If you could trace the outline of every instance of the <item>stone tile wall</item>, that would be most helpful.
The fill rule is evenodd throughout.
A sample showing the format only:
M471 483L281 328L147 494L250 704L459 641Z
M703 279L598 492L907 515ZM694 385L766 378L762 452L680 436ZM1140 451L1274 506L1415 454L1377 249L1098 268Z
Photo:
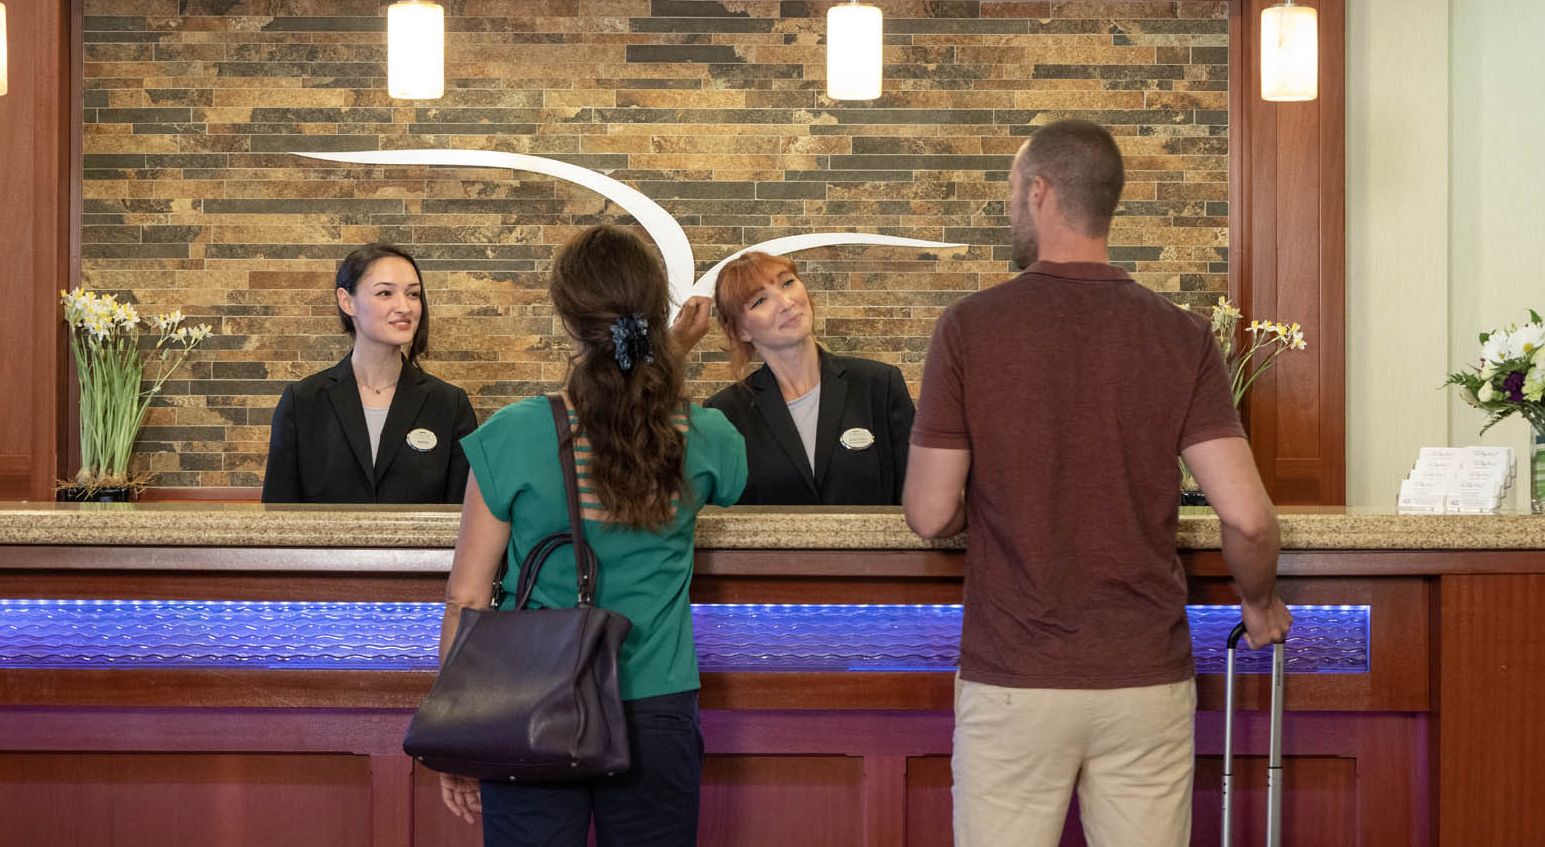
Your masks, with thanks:
M421 259L434 316L429 370L468 389L481 416L561 381L567 350L545 297L545 273L556 246L590 224L620 219L599 195L544 177L490 170L329 165L299 158L290 152L447 147L507 150L551 157L607 173L652 196L680 220L695 248L699 272L744 245L801 231L858 230L971 244L937 256L886 248L829 248L797 257L816 301L819 334L830 347L900 364L915 389L934 319L954 299L1010 276L1003 198L1010 156L1037 125L1074 115L1110 125L1127 155L1128 186L1113 234L1114 258L1151 287L1199 304L1227 289L1227 3L1221 2L1038 2L1034 0L886 0L886 94L873 103L839 103L824 97L824 13L831 3L778 0L442 0L448 15L447 95L435 102L395 102L385 94L384 0L85 0L83 279L87 286L126 294L152 310L179 307L221 333L152 408L135 461L165 485L255 485L261 480L272 407L286 383L328 366L347 351L329 291L337 260L355 245L380 238L400 243ZM712 336L691 362L693 394L704 397L729 378Z

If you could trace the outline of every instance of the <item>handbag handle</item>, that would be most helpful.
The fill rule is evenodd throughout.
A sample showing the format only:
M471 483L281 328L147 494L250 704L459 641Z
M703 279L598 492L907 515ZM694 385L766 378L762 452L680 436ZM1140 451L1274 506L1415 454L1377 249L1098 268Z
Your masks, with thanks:
M560 393L553 393L548 395L559 440L561 466L564 476L568 505L568 513L570 526L569 539L574 548L578 585L577 605L583 607L592 606L598 577L598 563L593 550L584 537L582 514L579 501L575 455L573 447L574 439L570 426L567 407ZM535 575L532 580L534 588Z
M547 394L558 439L560 461L566 489L569 531L552 533L538 541L528 553L521 564L516 589L516 609L524 609L533 593L539 572L549 555L564 544L574 544L577 577L577 607L593 606L598 566L594 552L584 537L579 503L572 430L569 423L567 407L560 394ZM493 584L492 605L496 609L507 595L502 585L509 569L507 557L501 564Z

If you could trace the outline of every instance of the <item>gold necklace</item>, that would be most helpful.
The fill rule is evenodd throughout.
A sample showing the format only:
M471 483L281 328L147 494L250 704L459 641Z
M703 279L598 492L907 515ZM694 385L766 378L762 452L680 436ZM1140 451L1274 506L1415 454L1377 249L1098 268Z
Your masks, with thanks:
M362 382L358 382L359 385L372 391L377 397L387 390L393 388L400 380L400 376L399 379L379 388L374 387Z

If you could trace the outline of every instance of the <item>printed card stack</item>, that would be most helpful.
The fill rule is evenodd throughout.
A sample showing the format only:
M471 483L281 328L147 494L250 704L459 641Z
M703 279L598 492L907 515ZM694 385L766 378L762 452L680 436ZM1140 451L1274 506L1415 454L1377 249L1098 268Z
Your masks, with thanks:
M1514 450L1509 447L1422 447L1415 466L1400 487L1397 509L1400 514L1494 514L1499 512L1514 481Z

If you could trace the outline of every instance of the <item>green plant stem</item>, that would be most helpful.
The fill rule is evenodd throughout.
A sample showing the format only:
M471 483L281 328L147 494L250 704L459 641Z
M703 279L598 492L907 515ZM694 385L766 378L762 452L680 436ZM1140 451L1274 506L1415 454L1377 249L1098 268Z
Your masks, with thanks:
M1257 379L1274 365L1276 359L1288 349L1284 345L1277 349L1270 351L1267 357L1253 369L1249 377L1242 386L1236 389L1236 405ZM1251 350L1251 356L1260 349L1259 347Z

